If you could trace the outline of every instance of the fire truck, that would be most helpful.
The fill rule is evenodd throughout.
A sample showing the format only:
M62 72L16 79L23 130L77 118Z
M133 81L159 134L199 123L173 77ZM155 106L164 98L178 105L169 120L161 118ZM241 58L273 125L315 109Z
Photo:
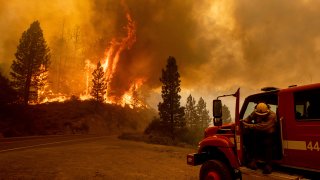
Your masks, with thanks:
M233 94L220 96L213 100L213 120L214 126L210 127L205 130L204 137L199 143L198 152L187 155L187 164L192 166L201 165L200 174L200 179L216 179L220 180L239 179L320 179L320 83L301 86L290 86L284 89L272 88L274 87L262 88L263 92L246 97L240 111L240 88ZM269 105L271 110L276 113L276 131L274 134L274 143L272 151L272 164L273 170L271 174L263 174L262 169L252 170L246 167L248 163L248 150L247 146L251 143L244 134L245 127L241 121L253 112L254 108L260 102L264 102ZM219 99L227 96L231 96L235 97L235 122L230 124L222 124L222 101ZM263 160L258 160L258 167L263 165Z

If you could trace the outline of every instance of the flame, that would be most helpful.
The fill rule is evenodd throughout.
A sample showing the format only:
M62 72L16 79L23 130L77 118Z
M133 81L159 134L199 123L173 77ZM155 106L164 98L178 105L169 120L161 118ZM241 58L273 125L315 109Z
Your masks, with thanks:
M106 74L107 84L111 81L116 70L120 55L122 51L126 49L130 49L132 46L136 41L136 26L129 13L127 13L126 18L127 16L128 23L125 29L127 30L127 36L118 41L114 39L110 42L110 46L106 51L106 56L104 60L104 62L102 62L102 66Z
M80 100L84 101L85 100L91 99L92 98L90 94L89 93L87 94L80 94L80 98L79 96Z
M60 93L56 94L51 91L50 90L47 94L47 95L41 102L41 103L56 102L63 102L70 99L71 98L67 96Z
M83 96L81 93L80 98L81 99L85 99L83 98L91 95L89 95L90 93L90 84L92 71L94 70L95 66L93 63L92 64L88 58L85 62L85 70L86 84L86 88L85 93Z
M37 98L37 102L39 102L43 101L44 98L45 100L45 96L46 90L48 87L47 79L48 77L48 72L43 64L41 64L39 70L40 73L38 77L37 75L35 81L39 82L38 83L38 85L40 85L38 89L37 90L38 97Z
M124 106L127 104L128 105L132 108L133 108L140 107L138 108L145 107L145 108L148 106L141 101L138 93L138 89L142 86L145 80L146 79L137 79L131 86L128 91L126 91L123 95L121 99L121 105Z
M136 23L132 18L126 6L122 0L122 4L126 11L127 24L124 28L127 32L125 37L119 38L113 38L110 42L108 46L105 51L105 57L101 61L101 65L105 74L106 80L107 85L111 83L114 75L117 70L118 63L120 60L120 54L125 50L129 50L133 46L136 41ZM132 108L137 107L147 107L138 97L138 90L143 84L145 80L142 78L136 80L130 83L130 88L120 97L109 97L107 92L105 95L105 103L113 103L118 104L123 106L128 105ZM84 73L86 84L86 88L83 93L79 95L79 100L85 100L92 99L92 96L90 94L91 89L92 73L96 67L96 64L87 59L85 62ZM52 91L47 91L45 98L41 102L41 103L57 101L61 102L70 99L67 95L61 94L53 94ZM45 93L41 93L41 95ZM107 90L110 91L110 89Z
M31 81L30 95L31 97L28 103L31 104L35 104L40 103L46 99L45 94L46 96L46 91L48 87L47 79L48 77L48 72L43 64L41 64L39 68L37 73L32 76Z

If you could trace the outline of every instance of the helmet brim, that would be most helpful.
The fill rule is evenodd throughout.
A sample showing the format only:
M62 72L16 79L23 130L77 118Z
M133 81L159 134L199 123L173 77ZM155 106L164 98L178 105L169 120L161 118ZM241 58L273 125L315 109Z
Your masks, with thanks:
M260 116L263 116L268 114L269 112L269 110L265 111L267 112L263 112L261 113L257 111L255 111L255 115L256 114Z

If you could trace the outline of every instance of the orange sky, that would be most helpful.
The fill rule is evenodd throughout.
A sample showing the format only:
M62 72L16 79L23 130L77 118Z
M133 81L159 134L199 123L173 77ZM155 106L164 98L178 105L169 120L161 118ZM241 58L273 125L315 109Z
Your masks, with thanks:
M227 0L223 1L217 0L190 1L174 0L148 0L144 1L128 0L123 0L136 23L137 29L137 40L131 49L127 49L121 56L116 77L119 90L127 87L128 82L135 78L143 77L147 79L144 86L146 90L157 89L151 92L150 102L155 103L159 100L155 94L159 93L159 77L168 57L173 56L177 59L182 81L183 99L190 93L198 99L201 95L210 104L211 99L222 93L232 93L240 86L244 95L259 91L261 87L268 86L286 87L293 84L299 85L320 82L320 75L318 71L320 48L320 1L304 0ZM75 28L79 29L80 42L78 49L86 49L89 43L94 40L103 39L100 48L104 50L113 37L121 38L125 32L124 28L126 24L125 9L119 0L104 0L54 0L50 1L34 0L27 1L13 0L0 0L0 70L7 76L22 32L27 29L34 20L39 20L49 46L52 50L53 69L57 64L58 54L55 50L55 41L62 33L66 36L73 32ZM81 58L93 60L98 57L97 52L85 55L81 54ZM82 70L80 66L75 68ZM68 58L72 63L72 58ZM70 75L70 79L75 77ZM78 73L79 78L82 74Z

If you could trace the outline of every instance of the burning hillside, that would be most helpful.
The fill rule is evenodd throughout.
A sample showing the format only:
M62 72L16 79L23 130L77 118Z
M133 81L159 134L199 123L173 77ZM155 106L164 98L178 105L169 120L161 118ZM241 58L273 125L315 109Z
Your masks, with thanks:
M106 48L102 59L98 59L102 65L106 81L107 87L107 92L104 96L104 102L109 103L118 104L123 106L126 104L132 107L146 107L145 103L140 100L138 96L138 91L145 81L142 77L131 80L127 85L128 89L121 89L121 92L119 92L114 76L117 71L117 68L119 64L119 61L125 61L125 59L120 57L122 52L130 50L136 41L136 26L135 22L128 11L126 11L127 24L124 28L126 35L120 38L114 37L111 39ZM76 82L79 83L83 83L86 85L81 94L76 94L72 96L78 96L82 100L87 100L92 98L90 94L92 87L92 73L95 67L97 62L93 61L89 59L86 59L83 69L80 71L85 80L84 82ZM38 90L39 97L36 103L43 103L52 102L56 101L61 102L65 101L71 98L71 95L63 92L55 93L50 88L47 84L44 88ZM124 2L123 5L125 7Z
M64 0L38 1L2 0L0 8L0 72L10 78L10 69L21 34L33 20L39 20L49 47L51 51L51 62L48 75L48 85L44 101L59 100L63 101L73 96L86 98L90 90L92 68L86 69L90 64L95 66L99 60L105 66L106 76L109 76L107 95L107 101L115 101L121 105L123 97L134 93L127 93L134 84L140 85L137 81L143 82L138 91L143 89L152 90L159 88L160 84L159 80L161 69L165 65L165 61L168 56L174 56L177 60L182 79L182 96L185 97L191 93L196 96L201 96L211 99L217 94L232 92L240 86L244 95L257 91L264 86L270 86L285 87L290 84L304 84L318 82L320 78L318 71L318 59L320 54L319 13L320 2L307 0L289 1L280 1L273 0L264 2L243 0L238 1L228 0L223 1L213 0L196 1L164 0L141 1L131 0ZM151 95L147 100L154 100L153 107L160 101ZM260 70L261 68L268 72L268 78Z

